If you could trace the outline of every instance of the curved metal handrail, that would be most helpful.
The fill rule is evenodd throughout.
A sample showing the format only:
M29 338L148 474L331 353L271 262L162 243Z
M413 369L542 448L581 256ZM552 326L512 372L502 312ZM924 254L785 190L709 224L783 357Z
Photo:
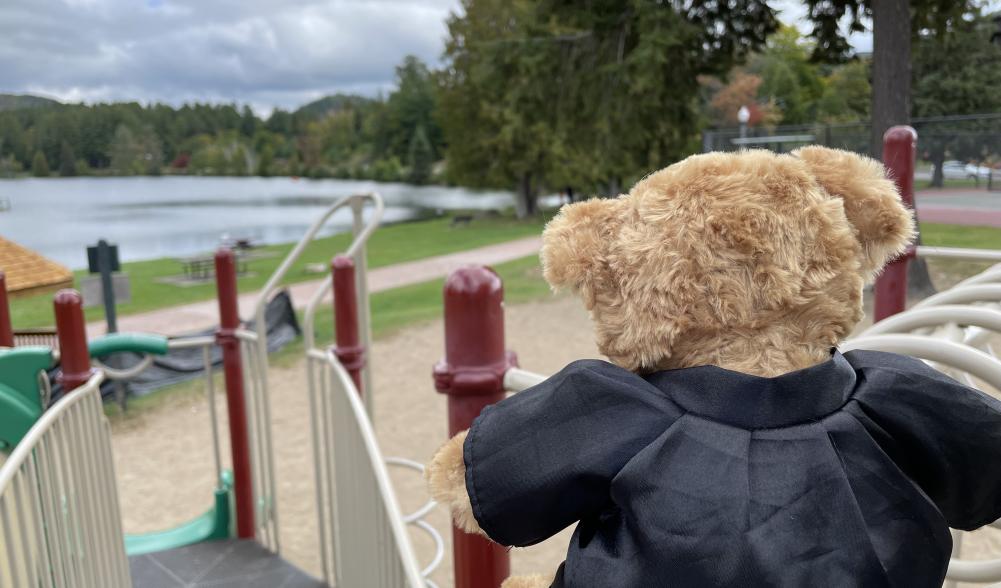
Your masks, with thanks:
M346 206L351 206L356 218L356 232L347 253L353 256L362 251L367 240L379 225L385 208L380 194L372 193L342 197L328 207L312 224L270 277L258 295L254 312L254 332L256 336L254 342L256 370L254 374L260 386L251 386L250 409L260 413L258 434L265 438L261 441L262 459L267 472L274 472L274 454L270 435L271 417L267 363L267 330L265 311L269 300L296 261L300 258L304 250L335 213ZM307 307L307 317L304 321L304 336L309 350L314 340L312 314ZM372 201L374 209L367 223L360 227L361 206L367 201ZM277 509L269 508L274 525L274 550L280 554ZM332 281L329 274L313 299L321 298L330 291ZM274 475L267 475L268 491L273 500L276 495ZM244 341L250 342L248 337L244 336Z
M980 273L965 279L958 283L957 286L972 285L984 283L992 283L1001 282L1001 264L995 264Z
M98 370L86 383L69 392L39 417L0 468L0 545L5 547L0 554L0 584L16 586L75 585L121 587L131 586L122 530L110 437L110 429L104 416L100 396L100 385L105 375Z
M346 399L358 428L364 453L368 460L375 483L388 511L387 521L390 527L400 562L410 585L414 587L424 583L425 573L417 568L417 560L404 527L405 522L401 512L388 474L387 465L383 458L365 408L350 376L331 350L326 352L326 362L331 374L330 383L342 399ZM425 569L429 574L441 559L436 557L432 566Z
M1001 333L1001 311L992 308L953 304L944 304L916 308L887 317L862 332L859 337L866 337L894 333L904 333L923 328L940 326L952 323L962 325L975 326L995 332Z
M310 227L304 235L271 276L259 295L255 307L255 327L260 338L264 340L264 313L268 301L293 264L297 261L308 244L322 228L330 217L340 209L357 201L371 201L374 205L374 210L369 220L355 237L345 254L353 257L380 224L385 208L382 197L376 192L343 197L328 208ZM323 284L311 300L307 308L308 314L311 306L314 310L319 301L328 294L333 284L329 274ZM313 348L314 334L311 320L304 320L304 338L308 348Z
M914 305L913 309L946 304L966 304L980 302L1001 302L1001 284L975 284L964 286L957 286L926 298Z
M547 376L518 368L511 367L504 373L503 384L505 390L511 392L519 392L542 382L547 378Z

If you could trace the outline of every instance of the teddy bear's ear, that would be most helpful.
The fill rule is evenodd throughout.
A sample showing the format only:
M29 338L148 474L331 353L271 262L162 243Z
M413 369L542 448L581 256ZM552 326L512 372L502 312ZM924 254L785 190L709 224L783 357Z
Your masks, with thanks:
M594 199L567 205L547 224L542 237L543 243L540 255L544 276L553 289L570 288L580 293L588 309L592 306L596 283L607 270L606 258L609 244L615 237L621 222L619 216L623 201L621 197L617 199Z
M807 166L817 182L829 195L842 198L847 219L854 229L856 236L862 247L861 271L869 279L879 273L886 263L904 251L915 235L914 219L910 210L903 205L894 183L887 177L886 170L880 162L851 152L816 146L810 146L794 151L793 155L799 157Z

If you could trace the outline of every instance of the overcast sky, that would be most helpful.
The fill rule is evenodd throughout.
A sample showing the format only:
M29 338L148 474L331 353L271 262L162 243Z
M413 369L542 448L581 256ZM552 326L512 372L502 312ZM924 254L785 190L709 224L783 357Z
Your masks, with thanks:
M347 92L374 95L393 87L393 68L409 53L431 64L438 63L443 47L446 16L458 8L459 0L0 0L0 92L37 94L62 100L88 102L130 100L176 104L195 101L248 103L262 115L276 106L290 109L332 92ZM805 11L797 0L776 1L786 22L797 22ZM872 42L865 34L852 40L857 49L869 52Z

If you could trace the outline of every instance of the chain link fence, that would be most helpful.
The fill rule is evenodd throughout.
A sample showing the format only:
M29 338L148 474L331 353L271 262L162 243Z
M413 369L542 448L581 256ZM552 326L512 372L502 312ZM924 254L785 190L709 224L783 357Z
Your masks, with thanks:
M918 134L918 159L916 179L938 186L959 184L986 188L992 191L1001 191L1001 113L918 118L911 121ZM754 148L768 149L783 153L811 143L868 154L870 126L867 122L722 128L703 130L703 151L731 151Z

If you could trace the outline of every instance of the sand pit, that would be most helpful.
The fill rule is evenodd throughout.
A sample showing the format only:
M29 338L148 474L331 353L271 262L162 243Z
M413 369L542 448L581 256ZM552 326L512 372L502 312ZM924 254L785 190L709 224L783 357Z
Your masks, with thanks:
M201 513L210 503L213 475L207 400L188 396L117 425L113 436L125 528L129 533L166 528ZM425 462L446 438L445 398L434 391L430 375L431 365L442 356L443 335L440 321L406 329L375 344L373 356L375 387L376 430L384 453ZM311 446L304 366L298 361L292 366L274 368L271 373L273 421L282 551L284 556L310 573L320 576L315 519ZM568 296L506 308L508 347L518 352L522 368L543 373L552 373L574 359L599 356L593 343L587 318L579 303ZM541 545L512 551L513 573L550 572L562 561L570 533L568 529ZM404 511L411 511L427 499L422 480L415 474L404 470L393 476ZM984 557L1001 552L1001 531L987 530L966 536L964 557ZM452 586L450 545L447 557L433 578L442 588ZM432 543L419 533L412 533L422 563L430 560ZM449 523L441 508L428 519L450 542ZM225 408L221 393L217 393L216 403L225 428ZM228 462L228 445L222 428L223 463Z

